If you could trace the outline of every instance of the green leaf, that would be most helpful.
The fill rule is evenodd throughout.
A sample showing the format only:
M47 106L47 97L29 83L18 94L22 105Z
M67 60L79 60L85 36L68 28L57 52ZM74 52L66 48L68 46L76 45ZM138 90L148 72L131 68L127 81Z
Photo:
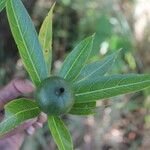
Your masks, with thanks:
M88 59L92 49L93 43L94 35L93 35L89 37L84 40L77 45L74 49L67 57L64 62L62 67L59 73L59 77L60 76L69 81L73 81L77 78L80 73L81 70L84 66L87 61L87 59Z
M101 61L94 62L89 64L85 65L86 66L82 69L80 74L76 80L78 82L80 82L86 79L90 79L89 80L98 76L102 76L106 74L107 73L110 68L111 70L112 65L113 65L115 60L118 55L118 52L117 52L115 53L114 53L108 56Z
M5 134L15 128L22 123L27 120L30 119L37 117L40 113L41 112L36 103L35 102L28 99L23 98L21 99L17 99L12 101L5 105L5 116L4 120L0 123L0 136L4 135Z
M69 114L76 115L90 115L95 113L96 103L97 102L90 102L88 103L78 103L74 104L74 105L70 111Z
M30 75L31 78L33 82L37 85L44 79L48 76L48 72L46 68L46 66L43 55L41 46L40 45L36 31L33 25L32 21L27 12L24 6L21 1L22 0L8 0L6 6L7 14L9 22L11 29L12 32L17 45L22 59L26 69Z
M0 12L4 9L6 4L6 0L1 0L0 5Z
M108 98L123 94L129 93L141 90L145 88L150 87L150 75L143 75L133 74L129 74L127 75L116 75L99 77L88 80L85 80L79 83L75 84L74 85L75 93L75 97L76 103L82 103L94 101L96 100Z
M55 5L54 3L51 9L45 19L40 29L39 36L39 40L41 44L43 49L43 53L47 67L48 72L49 70L49 75L51 70L52 52L52 24L53 10Z
M71 136L69 132L65 126L63 122L59 117L53 116L48 116L48 124L53 137L59 149L60 150L73 150L73 145Z

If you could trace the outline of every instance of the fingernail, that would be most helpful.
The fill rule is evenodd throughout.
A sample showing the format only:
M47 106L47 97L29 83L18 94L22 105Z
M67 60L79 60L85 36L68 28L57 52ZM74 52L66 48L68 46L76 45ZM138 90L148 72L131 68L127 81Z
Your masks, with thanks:
M34 125L35 128L42 128L43 126L43 124L39 122L36 122Z
M30 126L26 131L29 135L33 135L35 131L35 128L32 126Z
M44 123L47 121L47 115L46 114L42 112L38 118L38 120L37 121L43 124Z

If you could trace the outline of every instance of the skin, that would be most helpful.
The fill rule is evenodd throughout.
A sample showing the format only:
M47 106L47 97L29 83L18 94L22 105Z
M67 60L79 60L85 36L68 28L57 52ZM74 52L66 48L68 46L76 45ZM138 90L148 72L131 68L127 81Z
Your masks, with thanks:
M38 118L36 118L32 119L25 122L12 131L2 137L0 137L0 150L19 150L24 140L24 139L27 135L31 135L34 134L34 133L37 128L41 128L45 122L46 122L47 118L46 114L42 113L41 114ZM10 83L0 90L0 122L3 120L4 116L4 108L5 104L6 104L12 100L17 98L24 94L32 93L34 90L35 89L31 82L29 80L19 79L14 79L14 80L10 82Z

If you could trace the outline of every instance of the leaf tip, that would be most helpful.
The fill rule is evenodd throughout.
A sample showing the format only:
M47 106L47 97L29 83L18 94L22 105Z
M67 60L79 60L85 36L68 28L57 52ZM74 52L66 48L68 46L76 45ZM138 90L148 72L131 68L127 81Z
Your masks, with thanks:
M56 4L56 0L52 5L51 8L52 13L54 9Z
M96 33L94 33L93 32L92 37L95 38Z
M93 34L87 37L86 39L91 40L93 41L95 37L95 33L93 33Z
M117 50L117 53L118 55L123 52L123 48L121 48Z

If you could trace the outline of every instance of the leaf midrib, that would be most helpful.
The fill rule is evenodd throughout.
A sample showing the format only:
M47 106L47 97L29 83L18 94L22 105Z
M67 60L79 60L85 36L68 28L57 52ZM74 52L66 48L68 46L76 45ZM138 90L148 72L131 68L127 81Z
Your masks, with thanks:
M33 107L35 108L28 109L18 112L14 115L12 115L2 122L1 125L2 125L9 120L16 117L16 116L26 112L34 110L39 109L38 107ZM5 134L6 132L3 133L2 131L5 129L3 128L0 132L1 133Z
M144 81L136 83L135 83L124 85L116 86L108 88L100 89L101 90L96 90L88 92L80 93L79 94L75 94L76 97L88 94L96 93L97 92L101 92L107 90L118 88L123 87L135 85L139 85L138 84L150 82L150 80L146 80L148 81ZM149 87L149 86L148 85L148 87ZM143 86L143 88L144 88L144 87Z
M96 108L94 107L90 107L86 108L73 108L70 110L90 110Z
M58 134L60 140L62 144L61 144L64 150L65 150L65 148L63 144L63 142L61 138L61 134L60 136L58 129L57 130L57 126L55 122L54 117L52 118L54 119L52 119L56 130Z
M26 45L23 37L22 34L19 24L19 23L15 14L15 11L13 7L12 1L9 3L11 3L12 11L13 11L16 22L18 24L18 28L22 39L27 53L29 57L29 59L34 70L36 74L39 81L40 83L41 81L41 80L37 72L36 68L35 68L30 55L28 51L28 49Z
M89 43L87 43L83 48L79 54L76 58L74 62L73 62L71 66L67 72L64 78L66 78L73 67L76 62L83 52L85 48L86 48ZM79 73L80 73L80 72L79 71ZM76 77L75 76L75 78L76 78Z
M107 63L111 61L113 59L111 58L108 60L104 63L102 63L104 64L99 67L97 68L99 69L97 69L90 74L78 81L75 83L79 83L84 80L90 77L91 76L100 69Z
M45 33L44 36L44 45L43 43L44 53L45 53L46 44L46 40L47 38L48 32ZM47 26L48 28L48 23L46 23L46 30L47 32L48 31ZM47 17L49 17L48 15Z

